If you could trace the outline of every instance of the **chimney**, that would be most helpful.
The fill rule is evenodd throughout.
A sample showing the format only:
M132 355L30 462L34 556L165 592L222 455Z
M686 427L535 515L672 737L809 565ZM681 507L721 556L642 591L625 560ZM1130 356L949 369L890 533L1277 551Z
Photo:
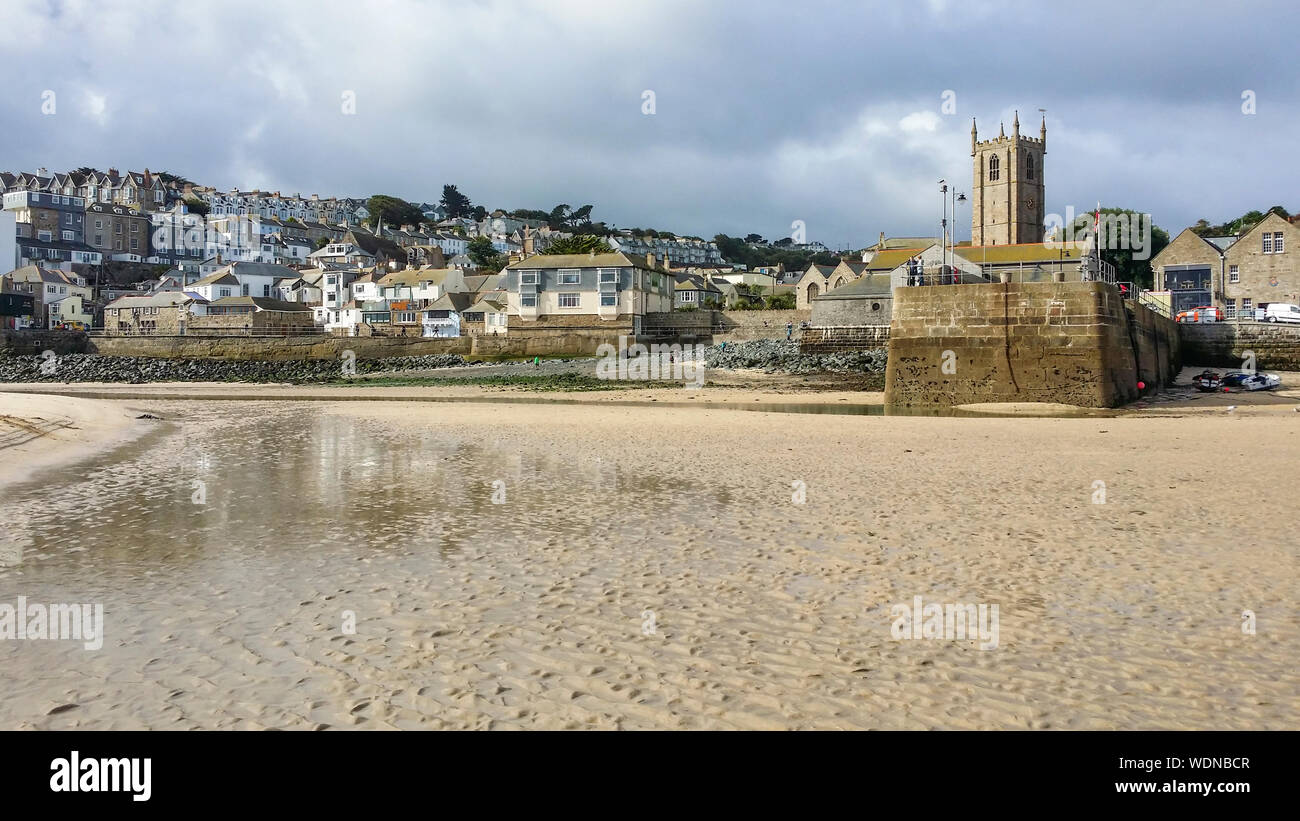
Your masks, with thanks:
M648 267L652 269L656 268L656 258L654 252L647 252L646 257L646 263Z
M532 256L535 252L535 240L532 234L531 228L526 227L524 235L522 252L525 257Z
M37 171L37 177L48 177L49 175L47 169L43 167L39 167Z

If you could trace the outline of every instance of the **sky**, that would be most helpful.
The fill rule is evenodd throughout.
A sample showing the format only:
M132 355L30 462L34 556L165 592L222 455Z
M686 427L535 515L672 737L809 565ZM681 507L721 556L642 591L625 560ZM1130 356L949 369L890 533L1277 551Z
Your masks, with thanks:
M621 227L652 227L684 234L789 236L799 220L808 239L854 249L888 236L933 236L941 216L940 178L969 193L971 121L989 138L1019 110L1022 131L1035 137L1045 108L1049 144L1044 166L1048 214L1123 206L1148 213L1172 234L1204 217L1215 223L1276 204L1300 211L1295 144L1300 125L1293 42L1300 11L1295 1L1221 4L1098 1L1074 4L931 0L874 3L746 0L277 0L150 3L109 0L1 0L0 169L65 171L80 167L165 170L217 188L360 197L381 193L436 203L446 182L491 210L594 204L593 218ZM958 206L958 239L970 238L970 213Z

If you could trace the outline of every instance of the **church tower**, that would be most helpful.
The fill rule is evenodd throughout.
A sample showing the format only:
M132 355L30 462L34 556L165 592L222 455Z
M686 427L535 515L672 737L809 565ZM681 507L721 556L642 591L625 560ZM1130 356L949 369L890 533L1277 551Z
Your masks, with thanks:
M1002 125L997 139L979 141L975 121L971 123L971 155L973 159L972 208L972 242L973 246L1043 242L1045 210L1044 201L1043 158L1046 152L1046 134L1045 117L1040 124L1040 138L1021 137L1017 111L1013 124L1013 134L1008 138Z

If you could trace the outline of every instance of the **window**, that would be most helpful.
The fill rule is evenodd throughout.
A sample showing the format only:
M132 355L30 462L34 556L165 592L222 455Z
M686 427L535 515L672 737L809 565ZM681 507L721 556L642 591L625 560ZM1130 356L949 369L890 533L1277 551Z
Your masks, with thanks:
M1269 232L1265 232L1262 236L1262 253L1267 254L1273 253L1273 234Z
M618 271L609 269L599 269L599 279L600 283L605 284L617 283L618 279Z
M697 293L694 291L681 291L678 295L681 302L686 303L694 303L697 299Z
M1000 174L1000 158L996 155L991 155L989 162L989 181L998 181Z
M136 222L132 222L130 229L132 233L137 233L140 225Z
M219 293L220 297L227 297L231 296L231 288L224 287L219 289Z
M130 241L130 247L133 251L138 249L138 239L132 238Z
M73 231L67 230L62 231L62 239L65 241L73 241L75 236Z
M1032 154L1028 154L1026 157L1026 177L1031 180L1034 179L1034 158Z
M520 273L520 284L530 285L534 285L538 284L538 272L534 271L524 271Z
M65 216L65 224L70 226L73 222L73 215L70 213L65 213L64 218Z
M575 269L562 269L558 271L558 280L559 284L568 285L575 285L580 283L580 271Z
M1229 265L1229 282L1235 284L1240 282L1239 265Z
M120 222L116 223L115 224L115 233L120 234L122 233L122 226Z
M521 307L526 307L535 308L537 305L537 296L534 294L524 294L520 296L521 302Z
M270 293L271 287L270 285L263 285L263 297L270 297Z
M96 234L94 243L97 247L103 244L102 234Z
M1232 319L1236 317L1236 299L1226 299L1225 302L1224 315L1226 319Z
M1241 301L1241 309L1242 315L1246 318L1253 318L1253 308L1252 299L1248 298L1243 298Z
M249 287L246 283L241 286L241 296L249 296Z
M617 305L618 298L616 294L601 294L600 303L602 307L615 306Z
M98 231L98 229L102 229L102 219L96 219L95 222L95 227Z
M1282 232L1276 232L1274 235L1274 252L1279 254L1284 252L1284 241Z
M559 295L559 308L576 308L580 306L580 294L576 293L563 293Z

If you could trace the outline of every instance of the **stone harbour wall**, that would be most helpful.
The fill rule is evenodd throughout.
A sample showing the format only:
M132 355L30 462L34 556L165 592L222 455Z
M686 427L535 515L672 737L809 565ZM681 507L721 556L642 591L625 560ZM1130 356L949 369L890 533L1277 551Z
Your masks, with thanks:
M1300 325L1280 323L1234 322L1182 323L1179 327L1185 362L1189 365L1239 369L1244 366L1248 351L1254 354L1256 368L1264 370L1300 371Z
M1116 407L1139 398L1138 381L1149 390L1172 381L1178 369L1180 346L1177 326L1169 320L1123 299L1116 287L1098 282L1061 283L989 283L903 288L895 293L886 379L886 404L910 407L949 407L968 403L1047 402L1092 407Z

